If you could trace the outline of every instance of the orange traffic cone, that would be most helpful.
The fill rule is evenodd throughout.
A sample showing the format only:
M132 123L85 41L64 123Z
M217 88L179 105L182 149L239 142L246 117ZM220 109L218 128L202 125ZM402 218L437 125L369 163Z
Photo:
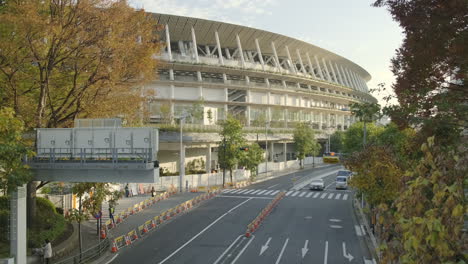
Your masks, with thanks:
M114 253L118 251L118 248L114 239L111 250L113 254Z
M101 239L105 239L107 235L106 236L106 231L104 227L101 227L101 230L100 235Z
M130 245L131 243L131 241L128 236L125 236L125 241L126 245Z

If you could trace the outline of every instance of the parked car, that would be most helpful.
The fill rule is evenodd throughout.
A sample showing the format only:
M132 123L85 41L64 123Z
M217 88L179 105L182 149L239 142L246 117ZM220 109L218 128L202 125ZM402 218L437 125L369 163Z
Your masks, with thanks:
M350 178L353 176L353 172L352 172L348 170L341 170L339 171L338 171L336 176L339 177L337 176L342 176Z
M315 179L317 180L313 180L309 185L309 188L312 190L322 190L323 192L324 188L324 183L323 179Z
M336 189L347 189L348 187L348 183L347 185L348 180L348 176L338 176L336 179Z

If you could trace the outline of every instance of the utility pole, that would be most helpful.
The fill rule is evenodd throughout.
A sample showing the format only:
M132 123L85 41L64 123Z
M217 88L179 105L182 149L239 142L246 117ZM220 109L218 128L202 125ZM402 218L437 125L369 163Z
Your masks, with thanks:
M183 124L187 116L185 113L181 115L180 120L180 157L179 182L179 192L182 192L183 190L183 179L185 175L185 151L183 143Z
M268 123L266 120L265 125L265 145L266 143L265 148L266 148L265 155L266 159L265 168L265 175L269 175L267 174L268 172L268 162L269 158L268 147L268 136L267 127Z
M223 162L224 160L223 169L223 179L222 183L224 189L225 186L225 182L226 166L226 140L227 139L223 138Z

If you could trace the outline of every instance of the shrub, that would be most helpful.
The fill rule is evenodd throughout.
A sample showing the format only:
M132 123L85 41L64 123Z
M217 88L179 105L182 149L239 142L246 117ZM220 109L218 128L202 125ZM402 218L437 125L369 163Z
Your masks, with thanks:
M65 219L62 215L58 214L56 209L54 205L50 201L46 199L41 197L37 197L37 224L32 230L28 230L28 242L30 247L39 247L43 245L46 238L53 241L61 235L65 231L66 227L66 223Z
M7 210L0 209L0 242L4 242L8 241L9 216L10 216L9 211Z

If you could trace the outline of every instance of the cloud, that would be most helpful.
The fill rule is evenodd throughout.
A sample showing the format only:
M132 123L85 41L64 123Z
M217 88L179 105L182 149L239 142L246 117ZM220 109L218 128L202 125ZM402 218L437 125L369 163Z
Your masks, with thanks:
M142 8L150 12L170 14L183 16L187 16L220 21L249 26L255 22L259 15L272 15L271 8L275 5L277 0L196 0L192 1L176 0L130 0L130 4L137 8Z

